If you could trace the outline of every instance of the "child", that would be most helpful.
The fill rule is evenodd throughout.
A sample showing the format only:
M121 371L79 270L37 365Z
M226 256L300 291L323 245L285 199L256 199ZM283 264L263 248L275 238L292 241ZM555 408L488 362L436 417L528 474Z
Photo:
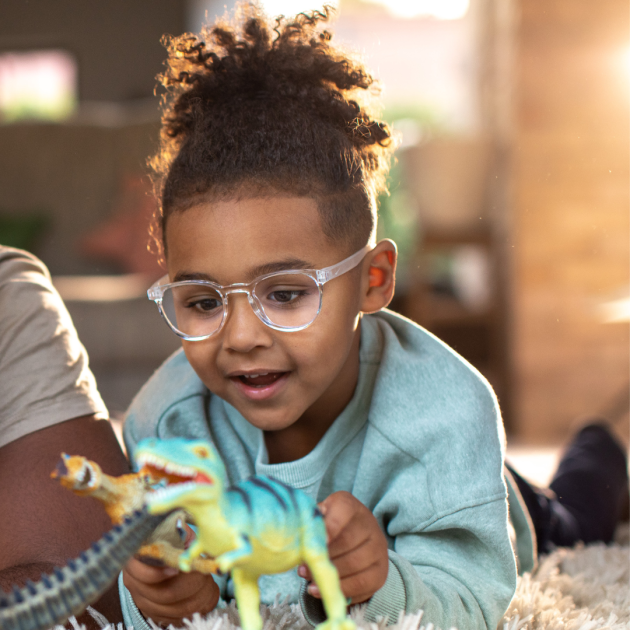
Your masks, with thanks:
M367 620L424 610L423 623L465 629L495 628L514 594L518 569L510 538L507 493L503 472L504 434L496 398L485 380L454 352L414 323L384 310L394 294L396 246L388 239L375 244L376 196L383 188L393 143L389 128L358 100L374 83L363 67L330 44L330 35L321 28L329 11L268 23L256 6L245 5L237 15L238 28L222 22L199 39L187 34L169 44L169 65L162 81L170 93L163 119L161 153L155 161L161 204L157 233L169 275L149 292L174 332L182 338L183 350L169 359L139 393L127 416L124 433L130 457L142 437L211 439L223 456L231 484L254 474L267 474L305 491L320 501L328 529L330 555L340 574L342 589L352 604L364 604ZM163 624L176 623L196 612L206 613L232 595L229 575L219 578L152 567L132 559L121 576L120 589L126 624L147 629L145 616ZM303 566L297 571L260 578L262 601L271 604L278 596L299 602L312 624L324 620L317 589ZM510 503L521 571L534 566L533 540L520 502Z

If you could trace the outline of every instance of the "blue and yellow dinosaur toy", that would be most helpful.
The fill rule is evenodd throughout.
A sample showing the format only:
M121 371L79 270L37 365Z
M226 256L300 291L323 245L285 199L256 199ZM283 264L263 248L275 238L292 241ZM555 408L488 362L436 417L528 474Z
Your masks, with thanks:
M314 500L304 493L269 477L255 476L228 488L225 466L213 446L206 442L180 439L160 440L149 438L140 442L134 452L138 468L156 478L167 478L168 485L147 494L146 501L150 513L159 514L181 507L192 516L197 526L197 537L188 549L178 558L181 570L189 571L193 560L204 554L214 558L220 572L231 572L243 630L260 630L262 626L258 580L261 575L284 572L302 563L307 564L319 589L328 620L317 627L321 630L354 630L355 624L346 615L346 601L342 593L336 569L328 557L324 519Z
M172 566L206 572L231 571L243 630L261 630L262 624L259 609L258 579L260 575L286 571L302 563L308 565L321 593L328 620L318 627L323 630L354 630L355 623L346 617L346 603L341 591L337 571L328 558L324 520L314 501L304 493L267 477L256 476L228 488L224 465L210 443L178 439L161 441L149 438L138 445L135 456L141 472L116 478L105 475L95 463L78 456L65 455L52 475L78 495L95 497L103 502L115 525L113 529L67 565L8 593L0 592L0 630L45 630L80 613L107 590L130 557L140 549L151 558ZM196 521L198 536L188 550L182 549L173 533L174 508L183 508ZM160 489L150 491L151 482Z

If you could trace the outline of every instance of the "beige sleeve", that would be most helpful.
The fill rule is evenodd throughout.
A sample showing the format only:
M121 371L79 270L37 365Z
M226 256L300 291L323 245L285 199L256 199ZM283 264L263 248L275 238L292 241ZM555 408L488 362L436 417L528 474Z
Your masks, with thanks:
M37 258L23 251L0 246L0 447L26 434L79 416L95 414L102 418L107 417L107 410L97 390L95 380L88 366L87 354L78 337L68 312L59 295L53 286L47 269Z

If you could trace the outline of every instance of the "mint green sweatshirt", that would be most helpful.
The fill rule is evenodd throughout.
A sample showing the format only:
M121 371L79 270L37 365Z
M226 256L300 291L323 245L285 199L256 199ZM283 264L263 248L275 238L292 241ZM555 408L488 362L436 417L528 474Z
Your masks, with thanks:
M319 501L336 491L349 491L373 512L386 535L389 547L389 570L385 585L367 602L366 619L386 617L394 624L400 612L424 611L423 623L462 630L495 629L513 596L518 572L509 534L507 489L503 474L504 434L496 397L481 375L445 344L414 323L387 311L362 318L359 379L353 398L312 452L298 461L269 465L262 432L248 423L234 408L207 390L180 351L167 360L137 395L125 421L124 436L130 458L137 443L144 437L206 439L215 443L226 465L231 484L255 474L269 475L304 491ZM320 601L305 593L304 582L295 571L260 578L261 600L272 604L277 596L300 602L306 618L314 624L324 619ZM516 500L512 512L521 557L521 568L531 568L534 553L525 515ZM121 601L126 624L140 630L149 628L120 580ZM217 577L223 602L234 596L230 579Z

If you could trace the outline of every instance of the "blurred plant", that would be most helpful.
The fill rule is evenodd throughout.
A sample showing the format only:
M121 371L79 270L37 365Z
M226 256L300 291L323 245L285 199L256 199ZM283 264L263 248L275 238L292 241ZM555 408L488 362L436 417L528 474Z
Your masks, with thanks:
M401 183L401 168L397 160L392 166L388 179L389 195L381 195L378 200L379 212L379 217L377 235L377 239L388 238L394 240L398 248L397 293L405 293L409 278L409 266L415 251L418 231L417 216L408 192Z
M388 195L381 195L378 200L379 213L378 238L390 238L396 242L398 249L397 291L402 294L407 290L411 277L411 266L416 257L416 250L418 246L421 226L413 198L405 182L403 165L407 149L436 136L448 135L449 128L441 114L430 106L419 104L400 104L386 109L383 117L401 137L399 147L394 157L388 179Z
M50 225L50 219L44 212L31 212L27 214L5 213L0 212L0 244L7 246L26 250L34 253L39 240L46 231Z

